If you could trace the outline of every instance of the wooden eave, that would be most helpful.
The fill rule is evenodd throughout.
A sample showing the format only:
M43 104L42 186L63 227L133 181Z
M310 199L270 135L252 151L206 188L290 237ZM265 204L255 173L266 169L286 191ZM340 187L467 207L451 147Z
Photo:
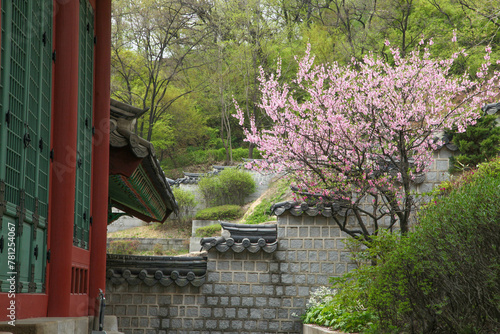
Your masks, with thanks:
M153 221L164 222L172 212L177 212L177 205L175 199L155 154L154 147L151 143L136 135L133 131L136 118L148 111L133 107L111 99L110 141L109 190L109 206L117 208L131 215L146 221Z

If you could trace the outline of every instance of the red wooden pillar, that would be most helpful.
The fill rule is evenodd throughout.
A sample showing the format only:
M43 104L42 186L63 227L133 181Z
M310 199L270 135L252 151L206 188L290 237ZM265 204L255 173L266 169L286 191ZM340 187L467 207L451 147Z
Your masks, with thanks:
M51 204L50 253L51 251L48 311L48 316L71 316L70 302L73 235L74 220L77 137L78 91L78 62L79 10L79 0L55 0L55 16L56 28L55 35L56 57L54 76L53 144L54 155L51 185Z
M90 272L89 293L89 315L94 315L95 301L100 288L104 293L106 278L106 249L107 227L108 197L109 158L110 90L110 63L111 41L111 0L99 0L96 4L96 33L95 70L96 74L94 88L95 97L94 122L95 129L93 154L93 172L92 195L93 219L91 235Z

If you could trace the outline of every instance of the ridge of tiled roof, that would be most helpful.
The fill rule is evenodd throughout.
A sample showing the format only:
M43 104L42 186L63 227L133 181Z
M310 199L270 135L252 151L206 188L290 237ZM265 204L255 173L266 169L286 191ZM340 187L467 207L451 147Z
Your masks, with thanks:
M168 286L174 284L181 287L189 284L198 287L205 283L207 268L207 257L198 256L194 257L150 256L127 255L107 254L107 276L113 284L118 285L126 283L133 285L144 284L150 286L160 284L164 286Z
M200 242L202 249L207 251L213 248L220 252L225 252L231 249L232 250L237 253L243 252L245 250L255 253L262 249L265 253L271 253L275 251L278 245L277 236L277 224L271 224L254 225L246 224L234 224L225 222L221 222L222 232L222 237L218 237L202 238Z

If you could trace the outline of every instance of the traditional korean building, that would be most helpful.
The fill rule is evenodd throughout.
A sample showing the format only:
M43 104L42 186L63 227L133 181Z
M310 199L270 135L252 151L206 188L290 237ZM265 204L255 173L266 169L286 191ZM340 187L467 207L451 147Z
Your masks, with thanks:
M0 0L1 15L0 96L0 322L39 317L84 317L94 314L94 305L100 289L105 292L107 224L111 205L149 221L164 221L177 206L156 160L152 145L125 130L124 126L139 115L134 108L117 103L111 106L114 116L110 121L110 71L111 0ZM115 138L111 151L112 166L110 166L110 131Z

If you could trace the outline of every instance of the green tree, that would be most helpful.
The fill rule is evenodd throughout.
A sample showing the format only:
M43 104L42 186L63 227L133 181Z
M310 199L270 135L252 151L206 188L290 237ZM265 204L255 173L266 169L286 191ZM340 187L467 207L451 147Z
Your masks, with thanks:
M459 148L460 155L450 157L450 171L454 172L474 168L479 164L495 157L500 153L500 128L497 123L497 115L486 115L479 119L475 125L468 127L464 133L451 132L452 142Z
M149 110L144 121L139 123L139 134L150 141L152 137L155 123L163 117L171 106L181 97L192 92L192 89L178 90L182 86L181 77L186 75L189 70L197 65L188 60L193 53L201 52L200 43L206 36L206 32L201 29L196 20L197 7L195 3L169 0L140 0L131 2L122 0L118 0L113 3L113 14L112 65L114 75L113 90L112 95L124 101ZM175 85L177 94L172 95L172 89Z

